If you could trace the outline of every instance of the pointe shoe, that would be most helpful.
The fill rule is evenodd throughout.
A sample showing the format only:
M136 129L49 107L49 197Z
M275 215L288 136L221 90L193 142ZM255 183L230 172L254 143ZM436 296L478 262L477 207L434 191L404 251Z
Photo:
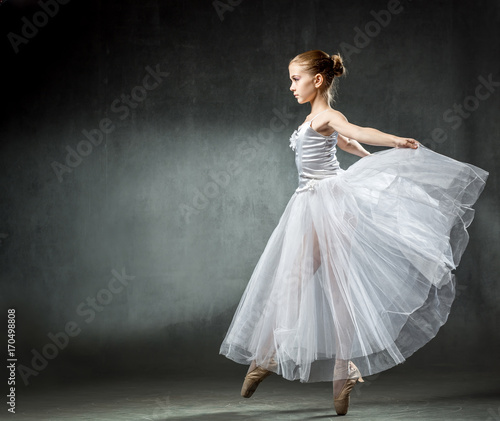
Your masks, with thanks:
M267 377L273 373L273 372L259 366L258 366L246 375L241 391L241 396L245 398L250 398L253 394L257 388L260 383ZM276 365L274 363L272 366Z
M334 405L337 415L346 415L348 411L350 399L350 393L357 382L364 382L358 369L352 362L349 362L348 378L347 378L343 387L338 397L336 399L334 396Z

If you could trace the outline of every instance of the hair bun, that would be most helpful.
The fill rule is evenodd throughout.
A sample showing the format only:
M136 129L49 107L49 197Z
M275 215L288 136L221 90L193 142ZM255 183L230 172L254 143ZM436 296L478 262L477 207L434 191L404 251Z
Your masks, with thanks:
M330 56L331 61L332 60L334 76L338 77L344 74L345 69L343 63L341 56L337 54L335 54Z

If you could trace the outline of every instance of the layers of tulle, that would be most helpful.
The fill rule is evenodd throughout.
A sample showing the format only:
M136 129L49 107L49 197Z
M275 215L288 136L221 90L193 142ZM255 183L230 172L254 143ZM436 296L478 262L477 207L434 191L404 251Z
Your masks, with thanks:
M488 173L480 168L451 159L421 146L416 150L394 149L378 152L362 159L345 171L341 170L330 178L311 184L310 189L293 194L256 267L240 302L220 350L221 354L239 363L248 364L253 360L290 380L299 379L304 382L325 381L334 379L333 369L336 359L352 360L364 375L374 374L400 363L434 337L447 318L455 295L453 270L458 264L469 240L467 229L474 217L473 205L484 188Z

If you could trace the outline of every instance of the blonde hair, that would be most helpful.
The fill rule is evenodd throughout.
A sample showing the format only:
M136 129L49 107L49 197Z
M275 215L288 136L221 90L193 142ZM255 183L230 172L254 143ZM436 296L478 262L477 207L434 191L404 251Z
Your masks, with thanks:
M333 104L336 91L336 79L346 73L341 56L338 54L330 55L320 50L311 50L298 55L290 61L289 65L295 63L303 67L307 73L313 75L320 74L323 76L324 82L320 88L321 94L330 106Z

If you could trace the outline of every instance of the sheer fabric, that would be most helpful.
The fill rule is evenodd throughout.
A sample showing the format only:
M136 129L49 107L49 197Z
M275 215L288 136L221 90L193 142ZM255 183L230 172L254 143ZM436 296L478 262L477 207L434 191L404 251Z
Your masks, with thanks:
M488 173L481 168L446 157L420 145L418 149L392 149L377 152L361 159L346 170L341 169L336 158L337 133L324 137L313 130L309 121L295 131L291 138L291 147L295 150L299 183L252 274L219 352L240 364L255 363L289 379L310 382L334 380L335 360L352 360L363 376L380 372L401 363L435 336L440 327L446 322L455 294L453 269L457 267L469 241L467 229L474 217L473 206L484 188Z

